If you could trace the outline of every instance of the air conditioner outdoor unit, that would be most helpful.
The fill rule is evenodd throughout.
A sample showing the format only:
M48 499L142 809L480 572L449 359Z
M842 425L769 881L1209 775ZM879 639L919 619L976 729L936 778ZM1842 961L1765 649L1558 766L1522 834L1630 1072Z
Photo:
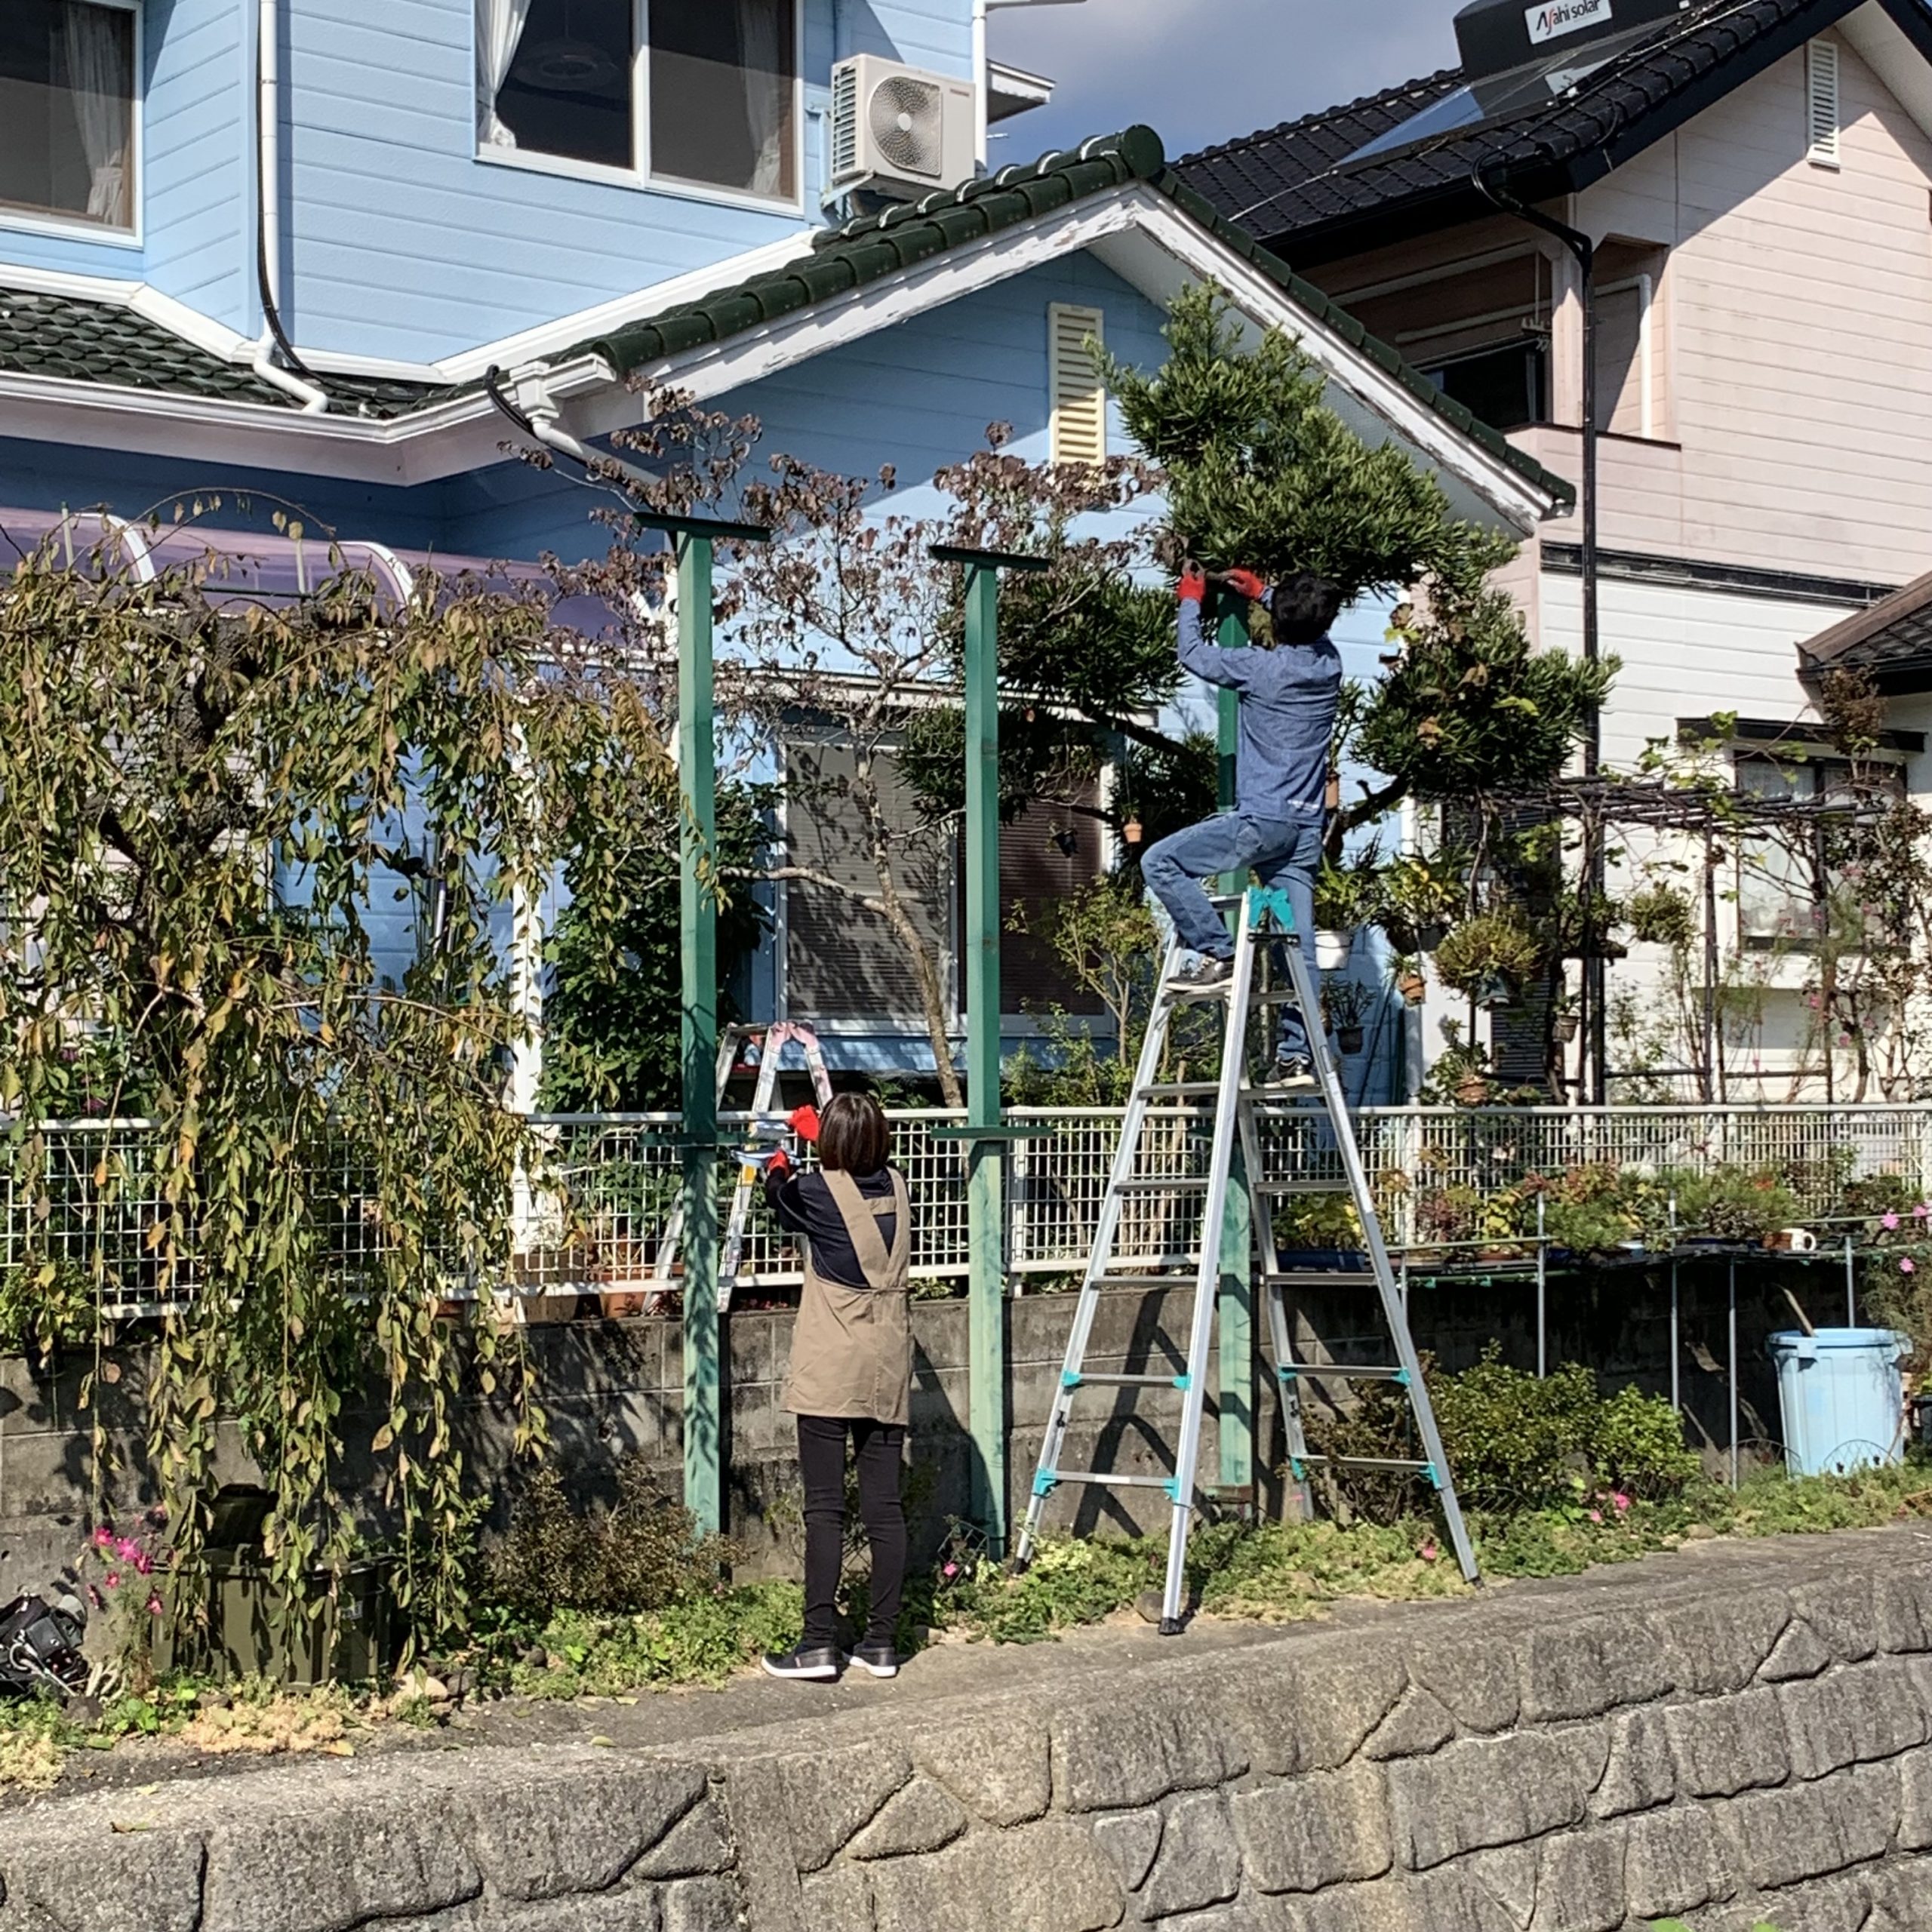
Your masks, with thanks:
M830 186L836 193L862 188L912 198L961 186L976 173L976 112L971 83L863 54L838 63L832 70Z

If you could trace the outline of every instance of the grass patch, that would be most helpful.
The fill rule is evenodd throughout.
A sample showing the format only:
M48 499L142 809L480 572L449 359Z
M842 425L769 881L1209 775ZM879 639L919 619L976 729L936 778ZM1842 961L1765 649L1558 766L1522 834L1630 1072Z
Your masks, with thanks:
M1749 1476L1737 1491L1701 1481L1674 1499L1576 1503L1531 1512L1472 1515L1470 1524L1482 1571L1491 1580L1565 1576L1724 1535L1758 1537L1870 1527L1932 1515L1932 1469L1909 1464L1844 1476L1792 1478L1775 1470ZM1189 1564L1190 1595L1204 1614L1276 1623L1308 1620L1343 1598L1414 1601L1463 1594L1466 1588L1434 1523L1414 1519L1392 1524L1208 1525L1192 1540ZM1016 1577L986 1559L964 1565L934 1594L934 1628L995 1642L1034 1641L1132 1609L1143 1591L1159 1586L1165 1570L1166 1539L1048 1539L1025 1574Z

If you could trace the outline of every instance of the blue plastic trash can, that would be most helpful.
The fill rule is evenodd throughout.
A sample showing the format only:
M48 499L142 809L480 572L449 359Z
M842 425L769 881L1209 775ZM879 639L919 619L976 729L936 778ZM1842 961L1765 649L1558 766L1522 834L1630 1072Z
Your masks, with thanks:
M1787 1466L1793 1475L1835 1473L1902 1460L1904 1444L1902 1361L1910 1347L1909 1338L1887 1329L1821 1328L1811 1335L1790 1331L1772 1334L1767 1347L1777 1371Z

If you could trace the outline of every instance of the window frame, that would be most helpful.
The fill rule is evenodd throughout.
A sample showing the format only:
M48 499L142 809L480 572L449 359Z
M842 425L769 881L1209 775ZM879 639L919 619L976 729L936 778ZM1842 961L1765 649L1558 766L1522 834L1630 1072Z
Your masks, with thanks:
M35 212L0 202L0 230L136 251L143 248L146 179L145 131L145 9L138 0L83 0L85 3L131 16L132 28L130 143L133 175L130 198L132 220L127 228L109 226L65 214Z
M631 0L633 53L630 75L632 139L637 166L625 168L513 148L486 148L472 105L473 158L478 163L764 213L803 216L808 209L804 66L806 0L792 0L795 65L792 82L792 122L795 192L790 197L765 197L657 171L651 139L649 0ZM474 40L478 28L475 6L470 8L474 63ZM113 0L115 5L133 5L135 0Z
M1739 778L1747 763L1768 765L1786 771L1803 771L1810 781L1809 795L1816 797L1828 789L1826 778L1855 768L1843 752L1820 746L1798 743L1789 746L1790 755L1780 758L1775 746L1737 744L1730 749L1734 792L1746 796ZM1745 897L1754 843L1768 842L1770 835L1752 835L1746 828L1734 839L1735 894L1738 947L1741 952L1815 954L1822 949L1816 928L1803 934L1759 934L1746 930ZM1807 909L1814 914L1828 905L1832 869L1823 852L1824 828L1814 828L1804 861L1811 873L1811 890ZM1881 752L1867 756L1866 765L1897 774L1900 796L1909 796L1909 779L1906 758ZM1820 878L1826 881L1824 894L1817 889Z

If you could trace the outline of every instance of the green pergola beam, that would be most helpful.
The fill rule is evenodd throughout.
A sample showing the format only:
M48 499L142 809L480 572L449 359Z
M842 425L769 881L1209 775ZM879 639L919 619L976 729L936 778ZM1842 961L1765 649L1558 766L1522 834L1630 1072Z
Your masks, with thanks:
M767 541L770 533L758 526L645 513L635 520L671 537L676 568L678 662L678 754L681 798L681 1151L684 1192L683 1272L684 1500L701 1534L724 1530L724 1386L718 1308L718 1149L716 1075L718 1031L716 798L714 721L713 572L717 540Z
M968 1191L969 1257L969 1426L974 1449L973 1511L995 1555L1004 1554L1008 1519L1007 1448L1009 1417L1006 1377L1006 1279L1002 1180L1004 1149L1011 1137L1003 1122L1000 1081L1001 1044L998 603L1000 571L1041 571L1051 567L1045 559L951 546L934 546L933 559L964 569L965 900L968 1106Z

